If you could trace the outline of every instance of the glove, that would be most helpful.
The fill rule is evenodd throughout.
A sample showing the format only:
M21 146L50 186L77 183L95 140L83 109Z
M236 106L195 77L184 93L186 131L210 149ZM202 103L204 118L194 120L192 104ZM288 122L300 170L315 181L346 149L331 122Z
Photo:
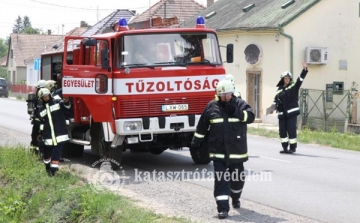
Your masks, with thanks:
M230 103L227 103L225 107L225 111L230 115L234 114L234 113L236 109L234 105Z

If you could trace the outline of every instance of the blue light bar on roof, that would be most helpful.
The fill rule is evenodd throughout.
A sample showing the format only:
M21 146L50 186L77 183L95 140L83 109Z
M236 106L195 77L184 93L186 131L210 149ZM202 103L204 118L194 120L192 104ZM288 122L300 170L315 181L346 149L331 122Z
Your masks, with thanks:
M205 28L205 20L203 16L198 16L196 20L196 28Z
M125 18L121 18L118 23L118 31L128 30L128 24L126 19Z
M121 18L119 21L119 26L122 27L126 27L127 25L127 20L125 18Z

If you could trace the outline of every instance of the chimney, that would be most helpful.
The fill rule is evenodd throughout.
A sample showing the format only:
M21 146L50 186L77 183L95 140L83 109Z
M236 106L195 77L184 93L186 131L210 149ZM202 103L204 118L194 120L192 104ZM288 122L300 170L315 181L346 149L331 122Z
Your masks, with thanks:
M47 30L47 34L50 35L51 35L51 30L49 30L51 29Z
M80 23L80 27L86 27L85 21L81 21Z
M207 7L212 6L210 5L214 4L214 0L207 0Z

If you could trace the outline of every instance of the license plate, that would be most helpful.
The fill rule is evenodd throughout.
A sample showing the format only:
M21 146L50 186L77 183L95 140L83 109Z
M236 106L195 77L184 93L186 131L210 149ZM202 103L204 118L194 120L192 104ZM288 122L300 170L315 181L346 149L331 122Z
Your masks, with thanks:
M165 112L180 111L184 111L188 110L188 104L176 104L172 105L162 105L162 111Z

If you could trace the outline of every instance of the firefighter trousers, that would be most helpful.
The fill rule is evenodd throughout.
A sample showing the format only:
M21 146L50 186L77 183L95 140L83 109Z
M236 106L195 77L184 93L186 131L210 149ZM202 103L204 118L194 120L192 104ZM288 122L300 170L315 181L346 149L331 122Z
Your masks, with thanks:
M217 208L218 212L224 211L229 212L229 198L231 196L232 202L239 201L245 181L245 175L243 163L234 164L227 166L224 161L220 160L213 160L214 170L214 175L215 181L214 192L214 196L217 204Z
M38 135L39 135L40 123L39 121L34 121L33 123L31 135L31 145L38 147L39 147L39 143L37 139Z
M291 117L282 119L279 119L279 134L281 141L282 146L284 151L288 151L287 150L290 143L290 150L295 151L296 151L297 145L297 129L296 131L297 125L297 116L295 116Z

